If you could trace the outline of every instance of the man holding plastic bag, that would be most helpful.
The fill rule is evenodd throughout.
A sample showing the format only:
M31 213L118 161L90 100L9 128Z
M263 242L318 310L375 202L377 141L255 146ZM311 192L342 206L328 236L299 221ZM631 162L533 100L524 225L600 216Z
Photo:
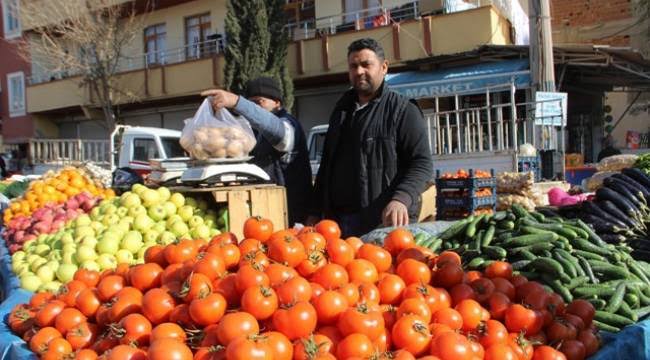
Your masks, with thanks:
M201 95L211 97L212 105L215 111L225 108L234 110L248 120L255 131L255 137L256 143L249 155L254 156L251 162L266 171L273 182L286 187L289 216L289 224L292 225L297 222L304 222L306 216L311 193L311 169L309 161L305 134L299 122L282 107L282 93L276 81L268 77L259 77L247 83L245 94L245 98L223 90L212 90L204 91Z

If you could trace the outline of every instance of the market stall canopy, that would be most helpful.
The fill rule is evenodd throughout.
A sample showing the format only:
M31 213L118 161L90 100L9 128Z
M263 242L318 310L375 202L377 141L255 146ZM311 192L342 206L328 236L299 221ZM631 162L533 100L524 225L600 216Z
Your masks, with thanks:
M478 64L430 71L410 71L386 75L386 80L389 86L394 90L410 98L425 98L482 93L488 90L493 91L500 91L510 89L512 82L518 88L530 87L530 74L528 60L524 59L511 60Z

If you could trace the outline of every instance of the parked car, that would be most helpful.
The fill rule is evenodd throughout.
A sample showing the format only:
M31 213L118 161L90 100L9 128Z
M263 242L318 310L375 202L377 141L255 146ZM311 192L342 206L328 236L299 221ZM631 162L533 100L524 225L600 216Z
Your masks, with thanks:
M311 128L308 133L307 144L309 152L309 156L312 173L312 177L315 178L318 172L323 152L325 137L328 129L328 125L318 125Z

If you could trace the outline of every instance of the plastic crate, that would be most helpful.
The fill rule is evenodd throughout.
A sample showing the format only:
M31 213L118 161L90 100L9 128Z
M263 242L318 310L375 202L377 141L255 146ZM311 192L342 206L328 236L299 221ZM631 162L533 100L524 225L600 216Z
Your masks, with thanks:
M443 220L450 221L462 219L467 217L467 216L474 215L477 210L482 209L486 209L486 207L480 207L479 209L475 209L471 211L467 211L468 215L466 216L460 216L455 214L449 214L450 211L458 210L453 208L448 208L445 210L441 212L436 214L436 220ZM488 207L491 208L493 212L496 212L495 207Z
M482 188L496 188L496 179L494 173L494 169L491 169L491 178L477 178L473 177L473 169L469 170L470 177L465 179L444 179L440 177L440 170L436 170L436 187L438 192L445 190L457 189L461 190L465 189L470 190L470 195L474 197L474 192Z
M439 211L443 211L447 208L460 208L472 210L472 211L478 208L483 207L496 205L497 198L494 194L490 196L476 197L453 197L437 196L436 202Z
M525 172L532 171L534 175L535 182L539 182L541 179L541 174L540 157L536 156L536 157L517 157L518 165L518 172Z

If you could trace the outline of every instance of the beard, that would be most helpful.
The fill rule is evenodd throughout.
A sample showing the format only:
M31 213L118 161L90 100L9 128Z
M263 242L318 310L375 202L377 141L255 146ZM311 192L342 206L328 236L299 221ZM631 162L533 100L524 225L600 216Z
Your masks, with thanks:
M370 95L374 93L375 89L373 85L370 81L370 80L365 78L363 79L358 79L353 85L354 89L359 93L365 95Z

